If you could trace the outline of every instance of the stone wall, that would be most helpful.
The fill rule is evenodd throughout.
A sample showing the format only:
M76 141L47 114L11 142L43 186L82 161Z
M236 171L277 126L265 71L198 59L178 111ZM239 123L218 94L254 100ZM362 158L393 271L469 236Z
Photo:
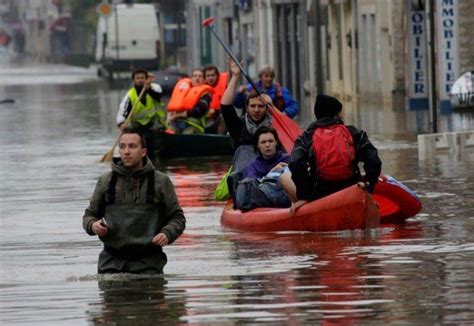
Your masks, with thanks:
M468 70L474 70L474 5L474 1L470 0L459 0L459 33L460 55L460 74Z
M394 76L392 92L404 94L405 92L406 68L407 63L406 52L406 40L407 36L406 23L406 10L405 1L400 0L392 1L390 6L391 12L391 31L390 35L391 51L391 61L393 62Z

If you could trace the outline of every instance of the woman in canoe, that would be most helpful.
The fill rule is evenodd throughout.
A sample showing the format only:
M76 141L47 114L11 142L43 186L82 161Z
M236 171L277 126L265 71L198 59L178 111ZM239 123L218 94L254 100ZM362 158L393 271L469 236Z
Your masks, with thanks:
M282 188L280 181L285 179L291 182L288 167L289 155L281 151L281 145L276 130L271 127L262 126L257 129L254 135L254 149L258 156L248 164L241 174L241 180L238 184L235 197L235 207L243 211L247 211L257 207L290 207L291 201L289 197ZM294 193L291 198L295 197Z

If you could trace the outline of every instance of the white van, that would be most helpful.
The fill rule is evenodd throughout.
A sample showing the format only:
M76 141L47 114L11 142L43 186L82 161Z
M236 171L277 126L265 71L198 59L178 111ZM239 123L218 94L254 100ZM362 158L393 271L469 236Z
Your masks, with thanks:
M150 70L156 70L159 68L160 52L160 33L156 9L153 4L117 4L112 6L112 12L106 17L101 15L98 22L97 31L95 55L96 62L99 63L98 73L100 77L105 70L110 77L113 72L122 71L130 71L138 67Z

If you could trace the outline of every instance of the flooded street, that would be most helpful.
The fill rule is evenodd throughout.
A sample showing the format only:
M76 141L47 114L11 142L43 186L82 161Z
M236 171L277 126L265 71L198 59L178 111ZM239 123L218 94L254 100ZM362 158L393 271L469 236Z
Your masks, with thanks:
M86 234L82 228L82 218L99 175L110 168L97 162L112 145L116 137L115 118L119 102L127 88L110 89L104 81L96 79L94 71L58 65L26 67L0 65L0 99L14 99L15 103L0 104L1 185L0 194L0 324L69 325L101 324L147 325L247 323L306 324L334 323L362 325L439 324L474 324L474 149L460 156L442 152L430 160L418 162L415 131L427 127L427 112L390 115L391 125L376 109L357 114L364 121L349 121L368 131L383 160L383 172L397 178L415 191L424 203L422 212L402 226L389 226L365 232L317 233L282 232L249 234L222 228L219 220L224 204L213 201L213 190L228 167L230 158L214 158L178 160L161 163L158 168L168 174L174 183L187 219L186 232L172 245L164 248L169 258L163 278L134 277L127 275L97 277L97 258L102 246L99 240ZM474 113L456 113L440 118L440 131L474 130ZM408 128L388 135L382 132L403 124Z

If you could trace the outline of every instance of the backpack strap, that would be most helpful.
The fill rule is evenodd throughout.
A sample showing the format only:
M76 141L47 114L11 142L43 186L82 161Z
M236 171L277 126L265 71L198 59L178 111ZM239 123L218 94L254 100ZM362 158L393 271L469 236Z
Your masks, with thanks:
M155 171L153 170L149 172L147 176L147 184L146 201L147 203L152 204L155 202L156 191L155 190Z
M107 196L108 198L107 203L108 205L113 204L115 203L116 197L116 192L117 174L114 172L112 172L112 175L107 192Z

